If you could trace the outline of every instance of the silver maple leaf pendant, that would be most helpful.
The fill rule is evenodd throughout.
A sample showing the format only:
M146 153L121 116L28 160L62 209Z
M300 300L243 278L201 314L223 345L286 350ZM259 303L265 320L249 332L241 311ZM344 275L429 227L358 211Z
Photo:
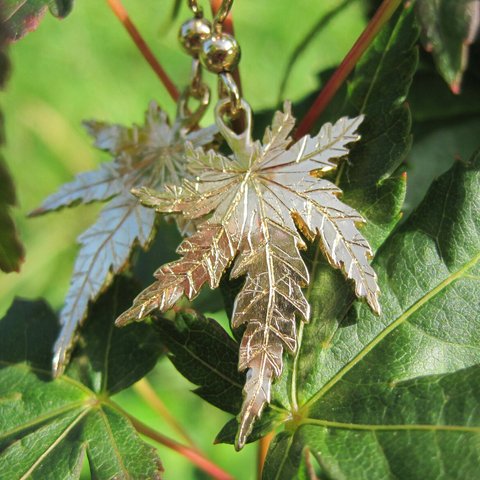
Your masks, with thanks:
M155 102L151 102L145 116L145 124L129 127L93 121L85 123L87 130L94 138L96 147L111 154L114 160L102 164L98 170L81 173L71 182L66 184L48 198L31 216L39 215L63 208L96 201L108 201L102 210L97 221L77 238L81 246L76 260L70 286L60 316L61 329L54 347L53 372L55 376L61 375L67 365L79 327L87 316L89 302L94 301L108 285L114 276L127 266L133 248L138 245L146 249L155 233L155 212L142 206L130 192L131 188L147 185L160 190L165 184L180 183L185 176L185 141L198 146L211 144L217 131L216 126L194 130L189 129L197 118L188 115L182 109L181 102L175 122L171 126L166 115ZM189 224L179 219L179 228L186 230Z
M239 354L239 371L247 370L243 404L240 412L236 448L242 448L264 406L270 402L272 381L283 371L283 350L294 353L297 347L296 315L308 322L310 307L302 289L309 284L309 273L300 253L306 246L301 234L312 241L318 237L321 248L330 265L341 270L354 284L357 297L364 298L376 313L380 313L379 292L375 273L369 263L373 251L356 226L365 221L359 213L339 200L341 190L321 175L335 169L339 158L348 154L347 145L360 139L357 130L364 116L351 119L343 117L334 124L326 123L315 137L305 136L292 145L290 134L295 124L289 104L285 103L285 111L276 113L271 127L266 130L262 143L251 139L252 114L249 105L242 100L241 107L245 115L246 127L242 133L236 134L223 120L230 103L223 99L216 106L216 124L234 154L229 157L191 146L187 148L187 165L195 180L184 180L181 187L172 187L159 194L145 187L136 192L143 204L163 213L177 213L187 220L196 220L197 231L181 243L177 251L183 257L162 267L155 272L156 282L139 295L131 308L117 319L117 324L122 325L145 318L153 309L168 310L183 295L193 299L207 282L211 288L217 287L224 272L231 265L230 278L245 277L244 285L235 300L231 322L234 329L246 323Z

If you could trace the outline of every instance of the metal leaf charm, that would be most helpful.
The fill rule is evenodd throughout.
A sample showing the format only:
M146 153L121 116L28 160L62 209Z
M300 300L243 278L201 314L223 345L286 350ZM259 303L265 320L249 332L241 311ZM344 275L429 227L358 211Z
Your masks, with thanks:
M198 146L211 143L217 130L215 126L189 133L178 120L170 127L166 114L153 101L146 112L144 125L127 127L96 122L86 122L85 126L95 140L95 146L110 153L115 159L109 163L102 164L98 170L79 174L73 181L65 185L56 193L47 198L40 208L31 213L32 217L64 207L69 207L81 203L110 200L101 212L97 222L77 238L81 247L75 263L72 279L60 317L62 328L54 348L53 371L56 376L62 373L68 361L69 353L74 343L75 332L86 316L89 302L95 299L108 284L113 274L120 272L127 264L133 247L138 245L146 249L154 233L155 212L142 206L130 192L133 187L146 185L160 189L167 183L180 183L186 174L184 149L186 140Z
M320 238L323 251L332 266L341 269L347 278L353 280L357 296L364 298L375 312L380 313L376 276L368 261L373 252L355 225L364 221L360 214L339 200L340 190L336 185L320 177L322 173L336 168L338 158L348 154L347 144L359 140L357 129L364 117L342 118L334 124L326 124L315 137L305 136L289 148L291 141L289 134L295 123L287 103L284 112L276 112L271 129L266 130L263 144L251 140L251 112L247 103L241 102L248 124L243 134L235 134L221 119L227 101L221 101L216 108L217 126L234 153L228 158L214 152L191 147L187 149L188 167L196 176L196 181L184 180L182 187L169 188L160 194L145 188L135 192L144 204L164 213L180 213L185 219L195 219L200 227L195 235L184 240L178 249L181 259L160 268L156 273L157 281L136 299L134 305L116 321L121 325L144 318L154 309L167 310L183 294L192 299L205 283L215 288L227 266L232 263L231 277L247 277L235 302L232 321L233 328L247 324L240 348L239 370L248 370L242 409L239 416L240 426L237 438L237 449L242 447L265 404L269 402L272 381L282 373L283 349L293 353L297 348L295 314L307 322L309 315L309 306L302 289L309 281L309 275L299 250L305 247L300 231L309 239Z

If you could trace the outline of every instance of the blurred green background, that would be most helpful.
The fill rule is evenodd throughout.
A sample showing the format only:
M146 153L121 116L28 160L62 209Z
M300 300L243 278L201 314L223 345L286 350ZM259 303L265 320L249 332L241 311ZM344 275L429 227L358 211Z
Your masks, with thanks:
M82 119L96 119L122 123L141 122L149 100L155 99L172 115L176 107L103 0L83 0L76 3L73 13L65 20L59 21L48 15L37 30L10 48L13 69L7 92L0 97L6 120L8 143L4 153L17 185L19 204L15 216L28 254L20 274L0 275L0 316L6 311L14 296L30 298L45 297L54 308L60 308L67 289L77 249L76 237L96 218L100 205L82 206L30 220L25 215L63 183L71 180L76 173L93 168L108 157L93 149L81 125ZM344 2L337 0L258 1L238 0L233 9L237 37L242 47L241 73L245 97L255 110L275 107L283 73L291 55L303 37L324 14ZM209 457L239 479L256 478L256 447L249 445L238 455L230 445L213 446L212 441L229 416L202 401L190 392L193 386L179 375L165 359L148 377L174 416L178 418ZM319 88L317 73L338 64L366 23L362 1L352 1L315 38L296 63L288 81L285 98L297 100ZM180 49L175 37L179 24L191 16L183 5L178 20L169 23L174 1L123 1L128 11L174 81L180 85L187 83L191 61ZM115 397L122 406L148 424L169 436L179 438L147 404L131 389ZM165 479L205 478L184 459L173 452L160 447L160 454L166 470ZM224 318L223 312L216 312L215 317Z

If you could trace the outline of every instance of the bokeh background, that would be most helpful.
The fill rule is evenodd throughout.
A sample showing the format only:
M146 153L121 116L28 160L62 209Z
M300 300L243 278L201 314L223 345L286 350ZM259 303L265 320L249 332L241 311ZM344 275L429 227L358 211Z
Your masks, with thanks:
M20 274L0 275L0 316L6 311L15 295L30 298L45 297L54 308L60 308L68 286L77 249L76 238L95 219L101 205L80 206L34 219L26 219L27 213L39 205L43 199L79 172L93 168L109 157L91 147L91 142L80 124L83 119L96 119L126 124L143 122L143 114L150 100L155 99L173 116L175 106L108 6L106 1L83 0L77 2L71 15L61 22L48 14L38 29L11 47L12 72L7 91L0 98L6 119L7 143L4 153L17 186L19 206L14 213L28 254ZM335 0L258 1L237 0L233 11L237 37L242 47L241 73L245 97L255 110L273 108L277 103L282 76L294 50L305 35L325 13L343 3ZM208 456L239 479L256 478L256 447L248 446L240 453L235 453L232 446L211 444L229 416L196 397L191 391L193 387L164 358L149 376L150 381L173 415L177 417ZM366 13L361 2L352 0L315 38L297 61L288 80L285 98L297 100L319 88L317 73L338 64L366 23ZM174 1L124 0L125 7L173 80L179 85L187 84L191 60L181 50L176 37L181 22L191 17L183 5L177 19L171 20ZM166 435L180 438L131 388L115 398L123 407ZM204 478L186 460L161 446L159 452L166 470L165 479ZM219 319L224 318L223 312L211 312Z

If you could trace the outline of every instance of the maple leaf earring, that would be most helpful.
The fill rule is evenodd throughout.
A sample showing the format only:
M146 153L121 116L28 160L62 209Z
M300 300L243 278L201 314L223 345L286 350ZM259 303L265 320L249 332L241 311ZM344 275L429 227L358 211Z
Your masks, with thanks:
M230 266L230 278L244 277L244 284L235 299L231 322L233 329L245 325L239 353L239 370L247 373L236 441L237 450L244 446L256 420L270 401L272 382L282 374L284 350L293 354L297 348L296 317L305 322L309 319L310 306L303 291L310 281L308 269L300 253L306 246L304 238L310 241L319 239L320 247L331 266L340 270L353 282L357 297L365 299L375 313L380 313L379 292L376 275L369 263L373 251L356 226L364 221L360 213L340 201L341 189L322 175L337 168L338 160L349 153L348 145L359 140L358 128L364 117L341 118L334 124L326 123L315 137L307 135L295 142L289 136L296 122L287 102L283 112L276 113L261 142L252 140L252 112L248 103L241 98L231 72L238 62L240 51L233 37L222 32L222 24L233 2L227 1L216 19L211 37L203 42L200 57L204 66L219 76L219 100L215 109L215 119L219 130L232 152L228 157L214 151L187 145L188 169L194 179L185 179L181 187L173 186L160 193L146 187L134 191L144 204L166 214L175 214L196 223L197 231L181 243L177 251L182 258L159 268L155 274L156 281L135 299L134 305L116 320L121 325L144 319L154 310L168 311L183 294L192 300L206 283L216 289L222 276ZM237 119L242 119L243 129L236 132L232 126Z
M61 375L69 361L70 353L74 346L79 328L86 318L90 302L96 300L102 291L111 283L114 275L127 268L133 248L138 245L146 250L155 234L155 212L142 206L130 192L133 187L147 186L160 190L167 184L179 184L188 174L185 164L186 158L184 153L186 142L198 146L213 144L217 131L217 127L199 128L198 124L210 102L210 89L202 81L202 71L198 56L201 42L210 35L210 24L203 18L200 10L194 10L195 18L183 25L180 35L185 49L193 58L191 79L178 101L175 121L171 126L166 115L155 102L151 103L146 113L144 125L128 127L93 121L85 123L87 131L93 136L95 146L113 156L113 161L102 164L98 170L82 173L47 199L31 216L35 216L63 208L96 201L107 201L97 221L77 238L81 246L76 260L70 286L60 316L61 330L54 347L53 368L54 377ZM178 218L177 223L184 234L192 232L192 223ZM192 99L199 103L195 110L190 109L189 104Z

